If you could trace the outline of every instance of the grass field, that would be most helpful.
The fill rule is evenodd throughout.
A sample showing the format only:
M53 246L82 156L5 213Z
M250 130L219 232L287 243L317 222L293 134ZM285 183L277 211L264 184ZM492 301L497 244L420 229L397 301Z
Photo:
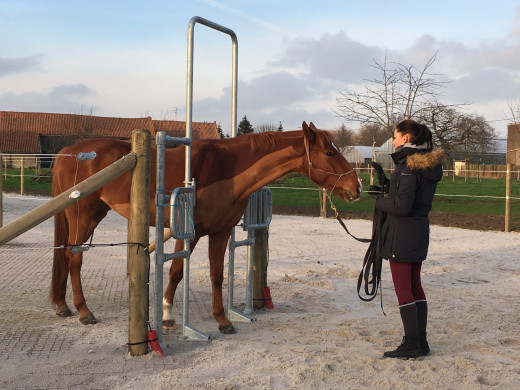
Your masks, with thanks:
M438 212L462 214L480 214L503 215L505 208L505 179L470 179L466 182L463 177L455 177L454 182L451 176L447 176L439 183L433 205L432 212ZM296 174L291 174L270 186L273 196L273 205L319 207L320 203L317 186L305 176ZM50 170L42 170L26 169L24 173L24 189L27 194L34 193L50 195L51 191L51 185ZM345 202L333 195L333 201L339 211L370 212L374 210L375 196L365 195L359 202ZM6 192L20 192L20 170L10 168L7 172L7 176L3 178L3 187ZM520 198L520 181L513 179L511 193L512 198ZM512 215L520 215L520 200L512 199ZM365 190L368 190L369 174L360 174Z
M51 169L41 169L38 171L32 168L28 168L24 170L24 191L27 190L27 193L38 193L50 195L51 194L52 178L52 173ZM11 192L20 192L21 180L20 173L20 169L8 168L7 172L3 172L3 190Z
M505 208L505 190L506 186L505 179L483 179L479 181L470 178L466 183L464 178L456 177L454 182L452 177L444 177L439 184L433 205L432 212L439 212L465 214L484 214L503 215ZM270 186L273 196L273 205L302 206L308 206L319 207L319 196L316 185L310 181L307 177L299 175L292 175ZM375 196L365 195L360 201L348 203L333 195L333 200L338 210L343 211L370 212L374 210ZM512 180L511 197L520 198L520 181ZM512 214L520 214L520 200L512 200ZM368 190L369 174L360 174L365 190Z

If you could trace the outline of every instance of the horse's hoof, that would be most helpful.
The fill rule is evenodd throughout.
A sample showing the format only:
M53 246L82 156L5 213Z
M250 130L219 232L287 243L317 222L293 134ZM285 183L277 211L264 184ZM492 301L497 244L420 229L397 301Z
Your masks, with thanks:
M70 308L67 307L58 312L56 314L61 317L68 317L73 316L73 314Z
M81 318L80 317L80 322L85 325L94 324L98 323L97 322L97 320L93 314L91 314L85 317Z
M236 331L233 325L231 324L227 325L218 326L221 333L226 334L236 334Z
M163 320L162 323L162 328L165 329L172 329L176 328L175 321L176 320Z

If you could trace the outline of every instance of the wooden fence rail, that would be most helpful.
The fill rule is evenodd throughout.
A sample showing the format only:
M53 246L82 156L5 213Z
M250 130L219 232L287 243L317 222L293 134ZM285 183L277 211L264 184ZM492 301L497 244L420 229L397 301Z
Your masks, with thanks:
M61 211L73 204L79 199L86 197L131 169L135 167L137 157L135 153L129 153L129 154L80 183L59 195L0 229L0 245L4 244L41 223ZM73 191L80 191L79 198L71 198L70 195Z
M138 242L148 246L150 212L149 207L149 181L151 145L149 130L133 130L132 135L132 152L117 161L42 205L5 226L0 228L0 246L8 242L70 206L79 200L91 194L128 171L132 170L132 179L130 191L130 214L128 234L128 242ZM148 312L149 256L144 250L137 251L129 247L128 251L127 270L129 277L129 351L132 356L139 356L148 353L147 332ZM76 193L71 197L72 192Z

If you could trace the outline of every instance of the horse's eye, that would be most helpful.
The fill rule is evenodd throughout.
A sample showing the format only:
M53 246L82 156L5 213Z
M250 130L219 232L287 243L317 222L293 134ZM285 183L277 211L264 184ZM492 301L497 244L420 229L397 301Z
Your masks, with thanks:
M332 151L327 151L326 154L326 156L330 157L333 156L334 152Z

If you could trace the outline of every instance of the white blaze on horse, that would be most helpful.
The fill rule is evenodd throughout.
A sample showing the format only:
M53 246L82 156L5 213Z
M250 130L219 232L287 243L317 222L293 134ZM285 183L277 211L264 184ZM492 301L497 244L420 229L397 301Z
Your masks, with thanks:
M192 145L192 174L196 182L196 203L193 217L196 235L191 244L192 252L201 237L208 235L209 249L210 275L212 286L212 312L222 333L235 333L235 328L225 315L222 297L224 258L231 229L239 223L252 193L290 172L299 172L308 176L312 181L347 201L360 199L362 192L362 186L356 173L332 142L331 134L303 122L301 131L275 132L246 135L230 139L194 141ZM127 219L130 214L130 173L126 173L94 193L82 199L55 216L55 246L68 245L65 249L55 249L50 297L61 317L73 315L65 300L67 280L69 273L73 292L74 305L79 312L81 323L93 324L98 321L87 306L83 293L80 274L83 253L71 253L70 245L80 245L87 241L99 223L111 208ZM52 194L56 196L111 164L130 152L130 144L117 140L93 139L65 148L55 162ZM184 186L184 173L185 155L184 146L165 151L165 188L172 189ZM173 259L170 271L170 279L164 295L164 308L163 327L170 327L174 325L171 309L176 289L183 276L183 259ZM150 190L150 225L155 226L155 172L156 152L152 149ZM87 151L95 151L97 158L77 164L70 156ZM183 249L183 240L177 240L175 247L176 252ZM169 227L169 214L165 210L165 226Z

